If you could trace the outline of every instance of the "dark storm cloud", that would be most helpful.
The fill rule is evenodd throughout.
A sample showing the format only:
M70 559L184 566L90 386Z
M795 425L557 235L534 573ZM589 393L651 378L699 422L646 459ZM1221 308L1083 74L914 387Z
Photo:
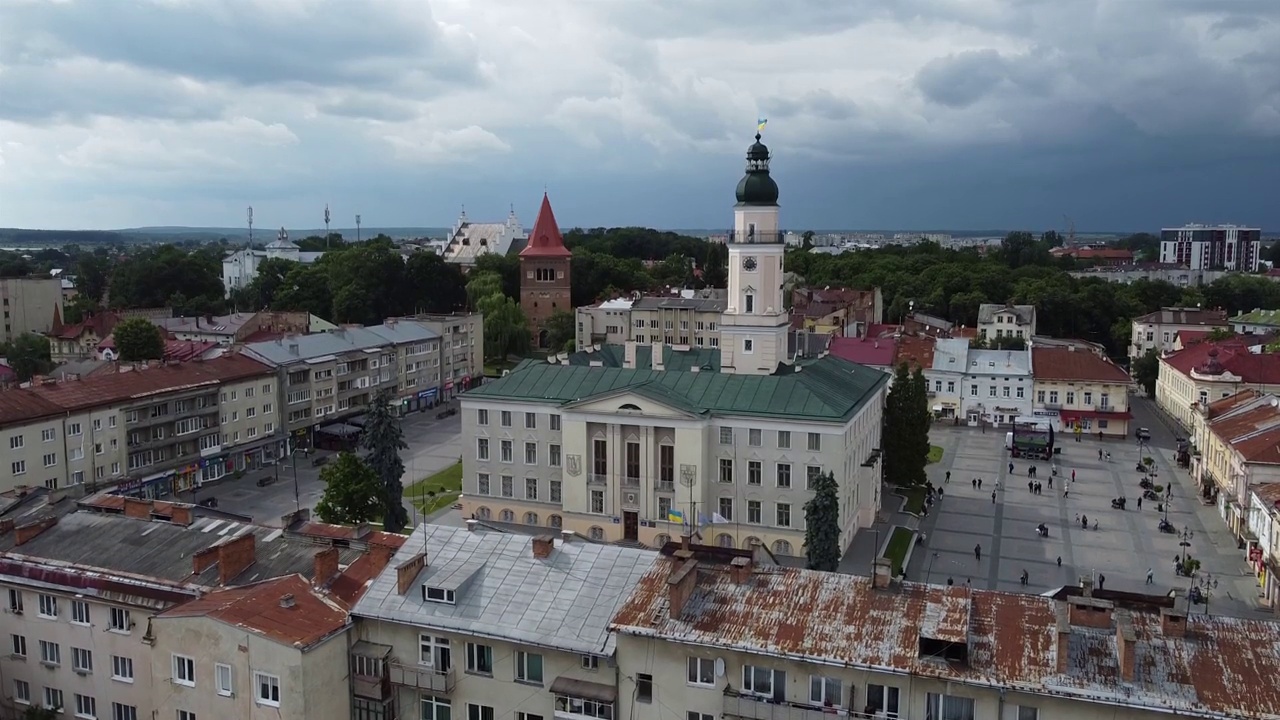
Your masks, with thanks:
M961 53L932 61L924 66L916 77L916 85L926 98L933 102L956 108L966 107L980 100L994 89L1007 75L1006 63L996 50L989 49Z

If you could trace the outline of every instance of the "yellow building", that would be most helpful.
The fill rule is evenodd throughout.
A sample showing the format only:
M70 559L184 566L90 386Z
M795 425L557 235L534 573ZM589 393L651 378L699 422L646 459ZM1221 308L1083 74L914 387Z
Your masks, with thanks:
M1249 388L1270 393L1280 392L1280 357L1273 353L1253 352L1250 338L1238 336L1224 341L1196 343L1180 351L1161 357L1156 388L1156 402L1159 407L1174 418L1194 437L1199 411L1210 403Z
M1051 422L1056 429L1092 434L1098 433L1112 437L1126 437L1129 433L1128 390L1132 381L1127 373L1110 361L1098 356L1085 347L1044 347L1032 346L1032 373L1034 377L1034 414Z

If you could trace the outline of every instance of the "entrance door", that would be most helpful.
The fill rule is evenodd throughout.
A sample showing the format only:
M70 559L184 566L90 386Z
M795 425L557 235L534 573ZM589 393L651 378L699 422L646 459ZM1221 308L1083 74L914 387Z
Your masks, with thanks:
M623 515L624 533L624 539L630 541L638 541L638 513L633 511L624 511Z
M438 673L446 673L452 668L450 643L448 638L428 636L424 634L421 638L421 648L420 663L432 668Z

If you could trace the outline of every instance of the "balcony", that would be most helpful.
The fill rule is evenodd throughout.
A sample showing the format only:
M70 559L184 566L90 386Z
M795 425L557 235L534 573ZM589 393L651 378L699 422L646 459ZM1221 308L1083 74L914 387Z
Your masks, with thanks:
M352 686L354 694L360 697L379 701L388 699L392 696L390 679L386 676L366 676L352 674Z
M731 244L783 244L785 241L785 232L763 232L741 233L734 231L728 232L727 242Z
M796 703L772 701L764 698L726 691L723 703L723 712L725 716L745 720L829 720L833 718L864 717L863 713L851 713L848 709L833 707L824 708Z
M607 485L607 474L603 473L588 473L587 478L587 484L600 486Z
M674 480L662 480L660 479L655 481L655 490L658 492L674 492Z
M390 683L396 685L423 691L442 693L451 693L455 684L455 671L451 669L441 672L430 667L406 664L397 662L389 662L388 666Z
M640 487L641 482L638 472L634 475L624 475L621 480L621 487L636 488Z

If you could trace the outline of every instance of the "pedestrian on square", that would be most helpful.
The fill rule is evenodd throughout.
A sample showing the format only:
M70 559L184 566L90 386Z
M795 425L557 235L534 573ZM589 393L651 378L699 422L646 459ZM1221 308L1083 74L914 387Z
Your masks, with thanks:
M977 487L980 491L982 489L983 481L981 477L980 476L977 480Z
M949 481L951 478L951 473L950 471L946 471L945 476L945 482L949 483Z
M1034 481L1030 480L1028 480L1028 485L1029 493L1030 493L1034 494L1035 490L1034 489Z
M974 490L978 490L977 489L978 482L976 477L971 480L971 484Z
M975 557L977 560L981 560L981 548L980 544L976 544L974 550Z
M1137 509L1141 511L1142 505L1142 496L1137 497Z
M1010 462L1008 466L1008 470L1009 474L1013 474L1014 472L1014 463Z
M1098 459L1101 461L1103 458L1104 451L1100 448L1098 450Z
M1105 581L1106 580L1105 575L1099 573L1098 578L1098 589L1100 590L1104 589Z
M1062 563L1062 559L1061 556L1057 556L1057 566L1061 568Z
M1153 584L1153 569L1149 568L1147 572L1146 579L1146 584L1148 585Z
M994 505L996 502L996 492L994 489L991 494L992 502Z
M1048 481L1048 486L1051 491L1053 488L1053 477L1051 476Z
M1075 482L1076 478L1076 471L1074 468L1071 473L1071 478L1072 482Z
M1021 576L1021 586L1027 586L1029 581L1029 574L1027 570L1023 569Z
M1064 489L1064 493L1063 495L1064 499L1068 498L1069 494L1069 489Z

